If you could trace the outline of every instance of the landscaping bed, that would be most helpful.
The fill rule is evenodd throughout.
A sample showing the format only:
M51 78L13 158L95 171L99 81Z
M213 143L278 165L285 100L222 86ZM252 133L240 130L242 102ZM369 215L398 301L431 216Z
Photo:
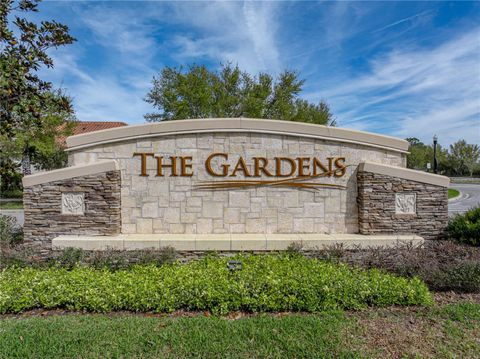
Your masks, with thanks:
M432 291L480 292L480 247L447 241L427 241L423 246L399 245L394 248L379 248L348 250L340 246L335 246L322 250L304 251L300 248L290 248L290 254L314 258L330 263L343 263L353 266L367 269L374 268L409 278L417 277L426 283ZM178 261L185 263L190 261L172 248L164 248L160 250L124 251L115 250L103 251L87 251L72 249L52 252L53 256L47 259L37 256L35 252L20 246L5 246L0 246L0 269L14 266L19 267L45 268L56 267L72 268L80 265L100 269L107 268L113 271L121 269L127 269L137 264L161 266L166 263L171 263ZM228 258L232 256L232 252L218 252L217 255ZM197 259L208 256L208 252L195 253ZM16 241L16 237L12 235L12 241Z
M231 259L213 256L186 264L174 263L161 266L149 265L136 265L126 269L115 270L78 266L72 268L54 267L41 269L29 267L18 268L14 267L7 268L0 272L0 313L18 312L35 308L61 308L101 312L120 310L166 312L177 310L204 310L222 314L239 310L253 312L288 311L299 311L316 312L333 309L360 309L369 306L407 305L428 305L432 303L432 297L426 285L417 278L410 279L384 273L376 269L361 269L338 263L333 263L287 254L286 255L238 256L234 258L241 268L229 269Z
M428 241L421 247L401 244L395 248L346 249L341 246L306 251L294 245L285 253L234 255L230 252L211 254L205 252L186 258L170 247L155 251L85 251L73 249L51 252L52 257L42 257L22 246L21 230L4 218L0 225L3 240L0 247L0 313L0 344L0 358L50 357L69 358L128 357L149 358L328 357L351 358L399 358L420 357L443 358L480 358L480 249L477 238L478 208L450 222L449 236L456 241Z

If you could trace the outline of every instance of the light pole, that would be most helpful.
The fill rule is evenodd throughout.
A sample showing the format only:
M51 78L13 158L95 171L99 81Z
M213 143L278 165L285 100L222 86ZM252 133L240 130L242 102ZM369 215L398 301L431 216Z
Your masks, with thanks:
M436 150L437 142L438 138L436 134L433 137L433 171L436 175L437 171L437 163Z

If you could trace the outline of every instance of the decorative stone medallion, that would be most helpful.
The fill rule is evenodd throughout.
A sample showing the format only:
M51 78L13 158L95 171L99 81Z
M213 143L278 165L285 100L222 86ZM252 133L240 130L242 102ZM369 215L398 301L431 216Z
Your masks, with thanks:
M395 196L395 213L398 214L415 214L416 212L416 194L414 193L409 194L403 193L396 193Z
M84 193L62 193L62 214L67 215L83 215L85 210Z

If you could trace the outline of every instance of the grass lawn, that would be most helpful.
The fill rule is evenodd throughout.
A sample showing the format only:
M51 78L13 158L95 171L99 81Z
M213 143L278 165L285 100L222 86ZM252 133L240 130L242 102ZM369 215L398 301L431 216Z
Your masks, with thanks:
M186 358L190 357L201 358L288 358L292 357L343 358L430 357L440 358L455 357L480 358L480 304L471 300L479 301L479 295L474 295L469 299L452 304L438 304L432 307L394 307L353 312L330 311L319 314L287 314L247 316L234 313L226 317L206 316L202 314L190 314L162 316L119 313L109 315L91 314L71 314L43 316L39 313L15 317L9 316L0 317L0 358Z
M460 192L458 190L454 189L448 189L448 199L454 198L458 196L459 196Z
M21 201L4 201L0 202L0 209L19 209L23 209L23 202Z

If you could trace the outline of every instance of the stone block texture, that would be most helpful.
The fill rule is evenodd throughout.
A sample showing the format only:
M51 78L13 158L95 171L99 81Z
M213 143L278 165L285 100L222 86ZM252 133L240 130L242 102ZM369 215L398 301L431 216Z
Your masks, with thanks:
M405 154L394 151L357 144L287 135L240 132L225 133L201 133L169 135L98 145L69 152L70 165L79 165L105 159L116 159L121 171L122 233L206 233L358 233L356 169L359 163L366 160L379 163L405 167ZM270 158L283 156L292 158L306 156L322 159L329 157L345 157L348 167L346 175L341 178L323 178L321 182L344 185L347 189L329 189L307 190L295 188L267 187L221 190L202 190L195 187L199 182L216 180L205 172L205 159L215 151L229 154L228 162L232 167L241 155L252 170L251 158L256 156ZM147 152L165 156L192 156L194 175L190 177L170 177L168 168L164 177L156 177L156 163L151 157L147 162L148 177L140 177L140 157L133 157L134 152ZM240 174L236 179L244 179Z
M448 203L447 188L439 186L368 172L358 171L357 175L358 189L358 210L359 232L363 234L415 234L427 239L439 239L443 237L448 220ZM415 194L415 213L409 214L399 212L395 202L397 193L404 194Z
M51 239L61 234L84 235L112 235L119 234L121 230L121 178L120 171L110 171L108 172L56 181L36 185L24 188L24 205L25 217L24 230L25 242L27 246L33 246L40 245L47 250L51 249ZM84 211L83 215L62 214L62 193L80 193L84 195Z

